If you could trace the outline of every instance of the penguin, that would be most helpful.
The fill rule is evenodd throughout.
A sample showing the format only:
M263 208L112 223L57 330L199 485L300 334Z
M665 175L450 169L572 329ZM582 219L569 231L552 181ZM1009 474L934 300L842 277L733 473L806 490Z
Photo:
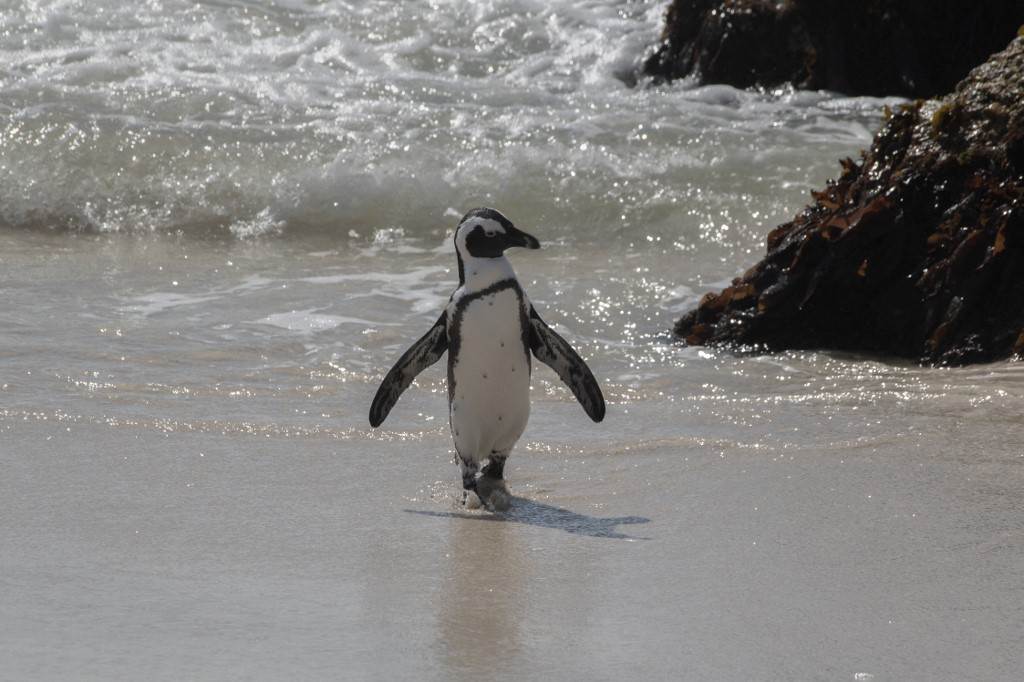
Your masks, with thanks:
M448 352L447 375L449 422L461 472L463 503L472 508L482 502L498 512L508 508L509 498L504 482L504 464L527 425L530 409L531 356L551 367L570 389L593 422L601 422L605 415L605 400L592 371L570 345L544 322L529 300L504 252L510 248L540 249L538 239L516 228L506 216L492 208L476 208L465 214L456 227L454 239L460 281L436 323L397 360L380 385L370 407L369 422L374 429L382 424L402 393L420 373Z

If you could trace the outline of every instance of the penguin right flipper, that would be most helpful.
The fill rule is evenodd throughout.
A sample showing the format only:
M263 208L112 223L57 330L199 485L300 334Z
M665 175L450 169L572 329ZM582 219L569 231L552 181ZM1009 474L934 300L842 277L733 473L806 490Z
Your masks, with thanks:
M573 393L590 418L595 422L601 422L605 415L605 402L599 386L590 369L568 342L547 326L531 306L530 311L530 348L537 359L552 368Z
M406 351L387 374L377 391L372 403L369 414L369 420L372 427L376 427L383 423L400 396L412 382L419 373L439 360L448 348L447 323L447 310L441 316L432 328Z

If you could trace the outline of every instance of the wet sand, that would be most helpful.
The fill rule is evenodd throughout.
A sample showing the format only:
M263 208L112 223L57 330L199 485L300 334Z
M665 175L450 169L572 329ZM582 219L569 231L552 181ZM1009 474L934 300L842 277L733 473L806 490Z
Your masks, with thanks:
M32 457L6 457L2 489L5 674L14 679L111 679L144 671L152 679L280 678L515 679L544 677L730 679L852 679L861 672L883 679L957 679L985 670L987 679L1013 679L1019 669L1021 534L1018 479L1006 479L1006 465L937 453L895 459L869 447L839 461L811 448L774 453L733 447L717 451L687 443L638 448L622 441L579 454L551 457L528 453L517 458L511 485L519 496L506 516L458 510L450 480L427 485L447 465L445 438L435 435L404 445L399 457L391 444L190 434L141 433L85 423L54 430L49 424L4 422L4 441Z

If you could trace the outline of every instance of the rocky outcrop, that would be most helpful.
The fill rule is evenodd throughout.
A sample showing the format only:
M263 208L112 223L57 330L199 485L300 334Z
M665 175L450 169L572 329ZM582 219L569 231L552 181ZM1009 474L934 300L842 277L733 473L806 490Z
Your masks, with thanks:
M841 177L813 195L814 204L767 236L767 256L720 293L710 293L675 325L675 332L691 344L735 344L769 349L824 348L875 352L919 359L924 362L956 364L994 360L1024 353L1024 36L974 70L948 97L907 105L890 115L860 163L844 160Z
M693 75L702 83L727 83L738 87L771 86L790 82L800 88L833 90L853 94L929 97L949 92L970 70L1007 44L1024 20L1024 3L1019 0L985 0L977 2L954 0L673 0L669 7L661 46L644 62L643 73L663 80Z

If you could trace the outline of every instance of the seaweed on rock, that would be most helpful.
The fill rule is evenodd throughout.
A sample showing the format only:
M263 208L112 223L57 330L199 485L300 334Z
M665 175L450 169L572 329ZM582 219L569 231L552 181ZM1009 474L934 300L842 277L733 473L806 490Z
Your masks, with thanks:
M767 256L720 293L709 293L675 325L675 333L691 344L734 344L771 348L826 348L876 352L914 358L927 363L960 364L1024 355L1024 37L1018 37L1005 49L971 72L948 97L909 104L889 116L861 161L843 160L841 176L819 192L812 192L814 203L767 236Z

